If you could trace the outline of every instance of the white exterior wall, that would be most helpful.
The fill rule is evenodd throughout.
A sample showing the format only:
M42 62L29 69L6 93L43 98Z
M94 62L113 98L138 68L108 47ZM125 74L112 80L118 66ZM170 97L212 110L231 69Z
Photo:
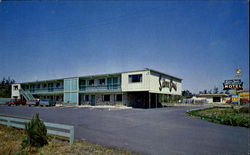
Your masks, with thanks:
M194 97L191 99L200 100L207 100L208 103L214 103L213 101L213 97ZM215 102L216 103L225 103L227 99L227 97L221 97L221 98L220 102Z
M137 72L132 72L126 73L122 73L121 78L122 82L121 80L121 90L126 92L131 91L149 91L150 76L150 72L148 71L141 71ZM129 75L134 75L136 74L142 74L142 82L138 82L132 83L129 82Z
M21 85L19 84L12 84L11 91L11 98L13 98L17 96L18 99L20 99L20 95L19 90L21 89ZM16 85L18 89L15 89Z
M121 84L122 91L126 92L133 91L148 91L152 93L170 94L175 95L181 95L182 87L182 85L181 80L176 79L165 75L161 75L162 78L166 80L164 81L170 81L171 78L173 81L177 86L177 90L174 90L172 87L171 93L169 88L162 88L161 92L159 88L160 87L159 80L160 74L158 73L147 71L139 71L141 72L136 72L122 73L122 86ZM142 74L142 82L130 83L129 80L129 75L133 75L136 74Z
M175 83L177 86L177 90L176 90L172 88L171 92L170 93L170 89L166 87L164 88L162 88L161 92L159 88L160 86L159 81L160 75L159 73L151 72L150 77L150 92L153 93L171 94L174 95L181 95L182 89L182 85L181 81L170 77L165 75L161 75L162 79L166 79L164 80L170 82L170 79L172 79L173 83Z

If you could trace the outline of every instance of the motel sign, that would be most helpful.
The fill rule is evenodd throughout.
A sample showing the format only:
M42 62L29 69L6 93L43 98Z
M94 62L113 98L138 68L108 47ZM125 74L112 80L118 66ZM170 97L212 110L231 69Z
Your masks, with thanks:
M223 84L224 88L224 90L233 90L231 89L242 90L243 88L243 81L242 83L240 79L235 79L233 80L225 80Z

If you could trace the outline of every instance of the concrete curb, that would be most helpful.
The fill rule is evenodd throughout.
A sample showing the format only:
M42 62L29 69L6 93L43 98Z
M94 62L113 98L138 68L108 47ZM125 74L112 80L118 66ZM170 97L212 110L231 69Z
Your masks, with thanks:
M186 112L188 112L198 110L202 110L212 108L230 108L233 106L227 105L229 106L225 105L212 105L210 106L198 108L195 108L187 110Z
M197 110L202 110L212 108L216 107L215 106L211 106L209 107L205 107L199 108L195 108L187 110L186 112L189 112Z
M117 106L103 105L98 106L84 105L71 106L67 105L68 106L64 105L56 105L56 107L64 107L68 108L66 107L73 108L86 108L101 109L132 109L132 107L121 106Z

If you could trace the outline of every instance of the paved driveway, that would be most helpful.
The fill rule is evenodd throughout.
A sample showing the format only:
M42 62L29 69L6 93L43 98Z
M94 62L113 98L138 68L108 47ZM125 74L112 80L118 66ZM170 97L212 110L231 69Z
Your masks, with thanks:
M227 126L208 122L188 117L185 115L185 111L192 107L174 107L158 109L128 109L124 110L81 108L55 107L32 107L20 106L16 107L0 106L0 115L11 115L25 118L29 118L35 113L39 112L41 117L44 121L58 123L70 124L75 126L75 135L77 139L83 139L95 143L107 146L123 148L132 151L139 152L145 154L226 154L247 154L248 150L248 145L249 131L247 128Z

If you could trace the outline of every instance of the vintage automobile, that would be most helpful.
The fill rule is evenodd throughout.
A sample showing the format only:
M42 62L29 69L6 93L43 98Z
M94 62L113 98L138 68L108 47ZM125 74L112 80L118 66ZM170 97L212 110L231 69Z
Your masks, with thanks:
M13 105L25 105L26 103L26 101L18 99L11 99L11 100L6 102L6 105L10 106Z
M55 106L56 102L53 101L49 99L41 99L39 103L40 106Z
M30 100L26 102L26 105L30 106L34 105L32 106L38 106L39 105L39 101L37 100Z

